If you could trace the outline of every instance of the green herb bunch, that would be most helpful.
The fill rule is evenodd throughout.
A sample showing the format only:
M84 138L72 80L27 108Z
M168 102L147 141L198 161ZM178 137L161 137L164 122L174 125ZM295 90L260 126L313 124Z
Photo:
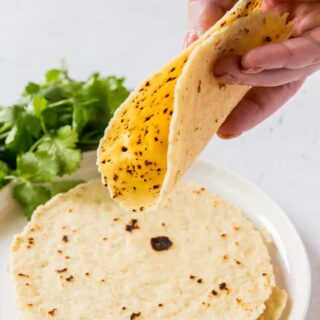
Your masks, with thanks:
M9 183L13 183L13 196L23 206L26 217L30 219L32 213L37 206L44 203L57 193L67 190L75 185L79 181L64 181L56 178L75 172L79 167L83 151L96 149L106 127L114 112L127 97L130 91L124 86L124 79L113 76L102 77L96 72L86 81L76 81L70 78L66 69L50 69L46 74L44 83L39 84L32 82L28 83L18 103L9 107L0 107L0 189Z

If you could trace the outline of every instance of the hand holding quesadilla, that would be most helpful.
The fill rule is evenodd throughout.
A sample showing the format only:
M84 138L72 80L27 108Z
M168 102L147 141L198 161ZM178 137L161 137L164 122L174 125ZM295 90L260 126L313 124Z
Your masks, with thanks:
M242 57L231 55L222 58L216 63L215 74L222 82L249 85L255 87L248 92L229 116L219 131L219 135L224 138L230 138L235 137L252 128L265 119L278 109L300 89L306 77L319 70L320 66L320 1L276 1L264 1L262 9L266 11L275 11L282 14L287 12L290 14L289 19L293 22L294 28L290 39L278 44L272 44L252 49ZM208 1L195 1L189 0L189 31L186 37L185 45L188 46L221 17L236 1Z

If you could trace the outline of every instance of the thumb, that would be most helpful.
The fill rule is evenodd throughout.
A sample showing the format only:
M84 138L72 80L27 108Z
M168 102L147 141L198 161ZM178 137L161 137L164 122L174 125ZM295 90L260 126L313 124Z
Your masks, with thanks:
M189 0L188 9L188 31L186 36L184 45L186 47L196 40L204 33L217 21L222 17L227 10L231 8L235 1L225 0Z

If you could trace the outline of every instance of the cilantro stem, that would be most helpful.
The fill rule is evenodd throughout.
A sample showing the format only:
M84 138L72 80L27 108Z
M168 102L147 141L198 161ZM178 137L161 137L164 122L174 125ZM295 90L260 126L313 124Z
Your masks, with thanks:
M0 133L2 133L11 129L13 125L12 122L8 122L4 124L0 129Z
M9 133L10 132L5 132L1 134L0 135L0 140L6 139Z
M73 104L71 103L73 103L72 99L64 99L66 100L62 100L54 103L49 104L48 107L51 108L61 106L67 103Z
M79 103L83 106L89 105L95 102L99 102L99 100L97 99L93 99L83 102Z
M46 138L46 136L44 136L42 137L33 144L29 150L29 152L31 152L35 151L38 146L43 142L44 138Z
M8 175L3 179L6 180L13 180L18 179L17 176L12 175Z

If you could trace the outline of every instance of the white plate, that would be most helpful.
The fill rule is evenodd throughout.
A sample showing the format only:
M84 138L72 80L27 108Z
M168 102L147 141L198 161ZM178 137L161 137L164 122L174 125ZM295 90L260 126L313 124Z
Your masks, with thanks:
M198 182L204 186L220 194L240 208L260 227L266 229L278 248L271 253L274 264L280 266L276 276L279 283L290 295L290 302L284 318L290 320L305 320L310 298L311 284L311 277L309 261L303 244L296 230L285 214L272 200L256 187L239 177L204 160L197 160L184 177L184 179ZM18 319L16 311L11 280L7 269L9 258L10 245L13 235L21 231L26 222L22 215L19 208L11 198L9 188L5 188L0 194L0 320L14 320ZM72 178L90 179L98 176L95 164L95 153L87 153L84 159L80 170Z

